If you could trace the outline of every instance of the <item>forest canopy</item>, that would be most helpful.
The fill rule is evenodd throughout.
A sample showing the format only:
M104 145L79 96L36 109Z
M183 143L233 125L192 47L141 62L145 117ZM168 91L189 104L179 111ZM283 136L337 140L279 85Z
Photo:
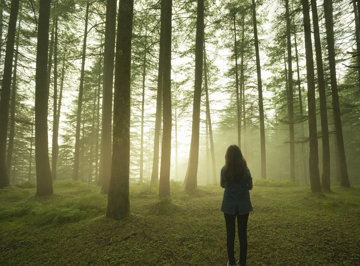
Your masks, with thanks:
M142 1L50 0L29 1L0 1L0 68L2 75L0 106L0 187L36 181L39 195L52 193L52 180L72 179L98 185L106 192L119 185L119 190L126 195L130 182L145 182L153 189L160 187L160 195L170 195L170 180L183 182L188 192L194 191L198 185L218 184L220 170L224 163L225 150L231 144L239 145L252 171L253 178L285 181L298 185L310 185L312 191L330 191L331 185L349 186L359 184L360 134L360 39L359 1L301 0L253 1L213 0ZM122 181L116 185L109 180L117 178Z

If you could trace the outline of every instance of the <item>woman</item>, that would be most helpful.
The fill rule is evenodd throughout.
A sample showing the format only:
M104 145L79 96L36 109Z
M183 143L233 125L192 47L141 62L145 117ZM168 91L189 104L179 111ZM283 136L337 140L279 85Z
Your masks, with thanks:
M249 212L253 210L250 199L249 189L250 191L252 188L252 178L246 162L238 146L232 145L228 147L225 157L225 165L221 171L221 186L225 189L221 209L224 213L226 225L227 239L228 265L236 265L235 261L234 252L235 226L236 217L238 224L238 234L240 245L240 259L237 263L237 265L246 265L247 247L247 224Z

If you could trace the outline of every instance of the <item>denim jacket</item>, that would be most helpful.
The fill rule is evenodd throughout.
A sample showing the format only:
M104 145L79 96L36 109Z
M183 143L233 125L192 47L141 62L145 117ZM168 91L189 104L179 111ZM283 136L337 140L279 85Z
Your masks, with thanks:
M221 187L225 188L222 202L221 211L227 214L244 214L248 213L253 210L250 198L249 190L251 190L253 186L252 182L252 178L250 172L247 167L244 172L244 176L242 178L240 182L228 181L225 180L224 169L221 170Z

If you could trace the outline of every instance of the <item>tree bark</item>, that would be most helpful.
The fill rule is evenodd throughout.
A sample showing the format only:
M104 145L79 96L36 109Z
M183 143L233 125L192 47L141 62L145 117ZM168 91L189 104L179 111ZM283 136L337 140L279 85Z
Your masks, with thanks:
M57 113L58 107L57 108L58 102L58 91L57 87L58 73L57 69L58 65L57 55L58 51L58 18L55 18L54 33L55 37L54 38L54 81L53 90L54 88L53 97L53 126L52 147L52 169L53 179L56 180L57 176L57 169L58 149L58 142L59 120L59 114Z
M185 186L186 192L190 193L196 190L197 186L198 157L199 151L199 137L200 115L201 96L202 84L203 57L204 29L204 0L198 0L197 15L196 43L195 54L195 84L193 106L192 131L190 153L189 158L188 167L185 179Z
M143 63L142 80L142 93L141 120L141 134L140 161L140 182L144 181L143 180L143 167L144 147L143 149L144 143L144 117L145 93L145 85L146 77L147 53L147 31L145 34L145 42Z
M130 89L131 67L131 47L133 16L133 0L120 0L118 19L117 39L116 50L115 77L114 112L113 141L113 145L112 166L110 184L108 196L107 217L119 219L129 216L130 212L129 187L130 143Z
M330 190L330 148L329 144L328 121L327 113L326 94L326 87L324 75L322 56L322 52L320 34L318 19L317 5L316 0L311 0L312 14L313 21L314 35L316 54L317 69L318 79L318 87L320 98L320 114L321 118L322 138L322 155L323 169L321 181L322 181L322 190L329 192Z
M159 149L161 131L162 115L162 102L163 92L161 77L162 70L161 69L161 63L163 55L160 47L159 57L158 76L157 94L156 109L155 129L154 136L154 145L153 162L151 178L150 186L151 188L156 187L157 187L158 183L159 169L159 153L160 147ZM162 42L160 36L160 43Z
M49 195L53 193L51 172L50 167L48 149L48 127L47 123L48 113L48 103L49 91L47 75L48 47L49 26L50 8L50 4L51 0L40 0L39 22L38 27L37 55L36 64L36 78L35 101L35 147L36 165L37 187L37 195L40 196Z
M210 106L209 98L208 77L207 72L208 74L207 61L205 44L204 47L204 85L206 96L206 114L209 134L210 146L211 157L212 165L212 177L213 177L211 182L216 185L217 177L215 155L214 144L213 135L212 124ZM242 117L238 118L241 119L241 118Z
M102 122L101 145L100 167L99 182L101 184L103 192L108 193L111 173L111 139L112 117L112 93L114 74L113 76L114 66L115 33L116 25L116 0L107 0L106 15L105 38L104 63L103 74L103 89L102 112Z
M236 95L237 115L237 134L238 146L241 147L241 108L239 86L238 64L238 54L237 37L236 30L237 32L236 25L236 13L235 11L233 16L234 36L234 44L235 64L235 75L236 87L235 85L236 93L235 91Z
M255 0L252 0L253 21L254 35L255 48L256 56L257 76L258 84L258 100L259 108L260 128L260 132L261 154L261 174L262 178L266 179L266 152L265 135L264 112L263 101L262 84L261 69L259 49L259 45L257 28L256 9L256 5Z
M161 0L161 31L163 43L162 47L164 52L163 56L163 60L161 63L161 77L163 96L163 127L162 144L161 159L160 174L159 193L159 197L162 198L170 196L170 174L171 152L171 141L172 119L171 92L171 55L172 17L172 0Z
M305 40L306 62L307 73L308 95L308 109L309 137L310 152L309 157L310 181L312 192L321 192L320 181L318 163L318 145L317 136L316 113L315 86L313 55L311 37L310 17L309 12L310 12L308 0L301 0L303 8L303 14L304 32Z
M4 66L4 72L2 82L2 86L0 102L0 163L0 188L3 188L9 186L9 178L8 171L6 167L6 143L8 127L9 108L11 80L14 49L15 36L16 30L16 24L19 6L19 0L11 0L11 7L7 39L6 50Z
M19 43L19 38L21 27L21 14L19 17L18 27L16 35L16 47L14 61L13 74L11 87L11 92L10 113L10 122L9 139L8 143L7 160L7 168L9 172L11 174L12 159L14 143L15 132L15 128L16 124L15 121L16 109L17 87L17 67L18 63Z
M290 148L290 177L293 182L295 182L295 156L294 133L294 119L293 96L293 79L292 58L292 54L291 31L291 23L289 7L289 0L285 0L286 10L286 21L287 27L286 26L287 43L287 53L288 59L287 57L288 71L288 92L287 97L288 101L288 113Z
M80 131L82 107L83 90L84 84L84 71L86 55L87 40L88 30L88 23L89 7L90 3L88 2L87 1L86 7L85 22L85 26L83 44L82 54L81 73L80 79L79 94L78 99L77 120L76 126L75 145L74 159L73 174L73 178L74 180L78 180L79 167L80 161Z
M358 79L358 85L360 90L360 23L359 19L360 15L360 0L353 0L353 4L355 21L355 25L356 43L357 51L355 56L356 56L357 61Z
M339 158L340 169L341 175L341 185L345 187L349 187L350 185L348 175L346 158L342 127L341 115L340 108L338 91L336 73L335 47L334 41L333 20L333 11L332 0L324 0L324 11L326 31L326 35L328 52L328 56L330 71L331 84L332 94L332 101L334 116L334 121L336 133L337 147L337 151Z

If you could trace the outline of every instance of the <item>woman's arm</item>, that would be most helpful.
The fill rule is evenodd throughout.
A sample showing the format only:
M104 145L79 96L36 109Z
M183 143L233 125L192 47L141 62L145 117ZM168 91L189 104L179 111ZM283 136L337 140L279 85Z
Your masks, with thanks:
M248 173L247 177L248 177L246 185L247 185L247 189L250 190L253 188L253 183L250 171L251 170L247 169Z
M221 175L220 184L223 189L224 187L225 189L225 181L224 172L222 168L221 170L221 174L220 177Z

